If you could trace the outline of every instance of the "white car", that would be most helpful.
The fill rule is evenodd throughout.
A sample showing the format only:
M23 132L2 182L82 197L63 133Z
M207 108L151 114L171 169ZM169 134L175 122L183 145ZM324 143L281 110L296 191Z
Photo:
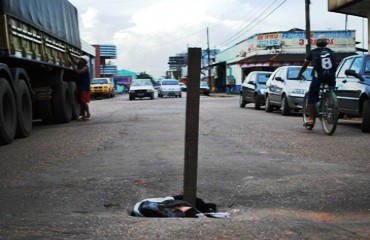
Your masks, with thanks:
M310 84L312 79L311 73L312 71L312 67L308 67L303 74L303 80L297 79L298 74L301 67L299 66L283 66L276 69L271 75L268 80L266 84L265 97L266 100L265 107L266 112L271 112L275 109L281 109L282 115L289 115L290 111L293 110L296 112L302 110L302 106L303 98L305 94L309 89Z
M181 90L181 88L179 84L179 81L175 79L165 79L161 81L160 84L158 91L158 97L170 96L177 97L182 97Z
M150 99L154 99L154 95L155 91L154 87L150 79L138 79L133 81L129 89L129 98L130 100L134 100L137 98L142 98L149 97Z

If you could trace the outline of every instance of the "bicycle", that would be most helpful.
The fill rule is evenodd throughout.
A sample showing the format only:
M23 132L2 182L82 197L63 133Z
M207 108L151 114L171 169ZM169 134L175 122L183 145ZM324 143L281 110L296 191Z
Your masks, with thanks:
M321 125L324 132L328 135L332 135L335 131L337 126L339 113L337 97L334 91L335 89L334 87L330 87L324 83L320 87L320 101L314 105L316 110L315 117L320 119ZM303 98L303 122L306 129L311 131L315 125L305 125L307 123L308 117L307 101L308 97L308 91Z

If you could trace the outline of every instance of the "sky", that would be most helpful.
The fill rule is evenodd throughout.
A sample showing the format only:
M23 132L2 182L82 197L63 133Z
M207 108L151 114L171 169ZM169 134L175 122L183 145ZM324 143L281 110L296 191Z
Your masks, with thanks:
M198 48L207 49L207 29L210 48L223 50L256 34L279 31L285 31L295 28L305 29L305 0L103 0L68 0L77 8L79 17L80 37L85 41L91 44L112 44L117 46L117 59L111 61L118 66L119 70L123 69L139 73L144 72L156 78L164 76L169 67L168 60L170 56L187 52L188 48ZM328 12L327 0L311 0L310 9L310 16L311 30L345 30L346 23L344 14ZM367 48L367 19L348 15L347 30L356 30L356 41L363 42L357 46Z

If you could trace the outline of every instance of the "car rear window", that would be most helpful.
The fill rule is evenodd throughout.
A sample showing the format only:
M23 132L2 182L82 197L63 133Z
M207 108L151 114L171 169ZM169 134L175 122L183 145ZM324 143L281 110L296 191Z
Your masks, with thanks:
M165 81L164 82L163 80L162 85L178 85L178 82L173 80L171 81L172 80L167 80Z

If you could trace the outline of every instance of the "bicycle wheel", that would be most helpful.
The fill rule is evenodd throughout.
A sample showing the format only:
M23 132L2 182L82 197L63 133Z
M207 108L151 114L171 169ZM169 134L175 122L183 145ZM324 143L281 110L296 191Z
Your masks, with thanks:
M336 96L334 92L330 91L330 92L325 93L324 98L322 101L320 118L322 127L324 131L327 135L332 135L335 131L337 126L338 120L339 111L338 108L338 102Z
M306 93L303 99L302 105L303 121L304 127L308 130L312 130L314 126L315 125L304 125L306 124L308 120L309 114L307 107L308 99L308 93Z

